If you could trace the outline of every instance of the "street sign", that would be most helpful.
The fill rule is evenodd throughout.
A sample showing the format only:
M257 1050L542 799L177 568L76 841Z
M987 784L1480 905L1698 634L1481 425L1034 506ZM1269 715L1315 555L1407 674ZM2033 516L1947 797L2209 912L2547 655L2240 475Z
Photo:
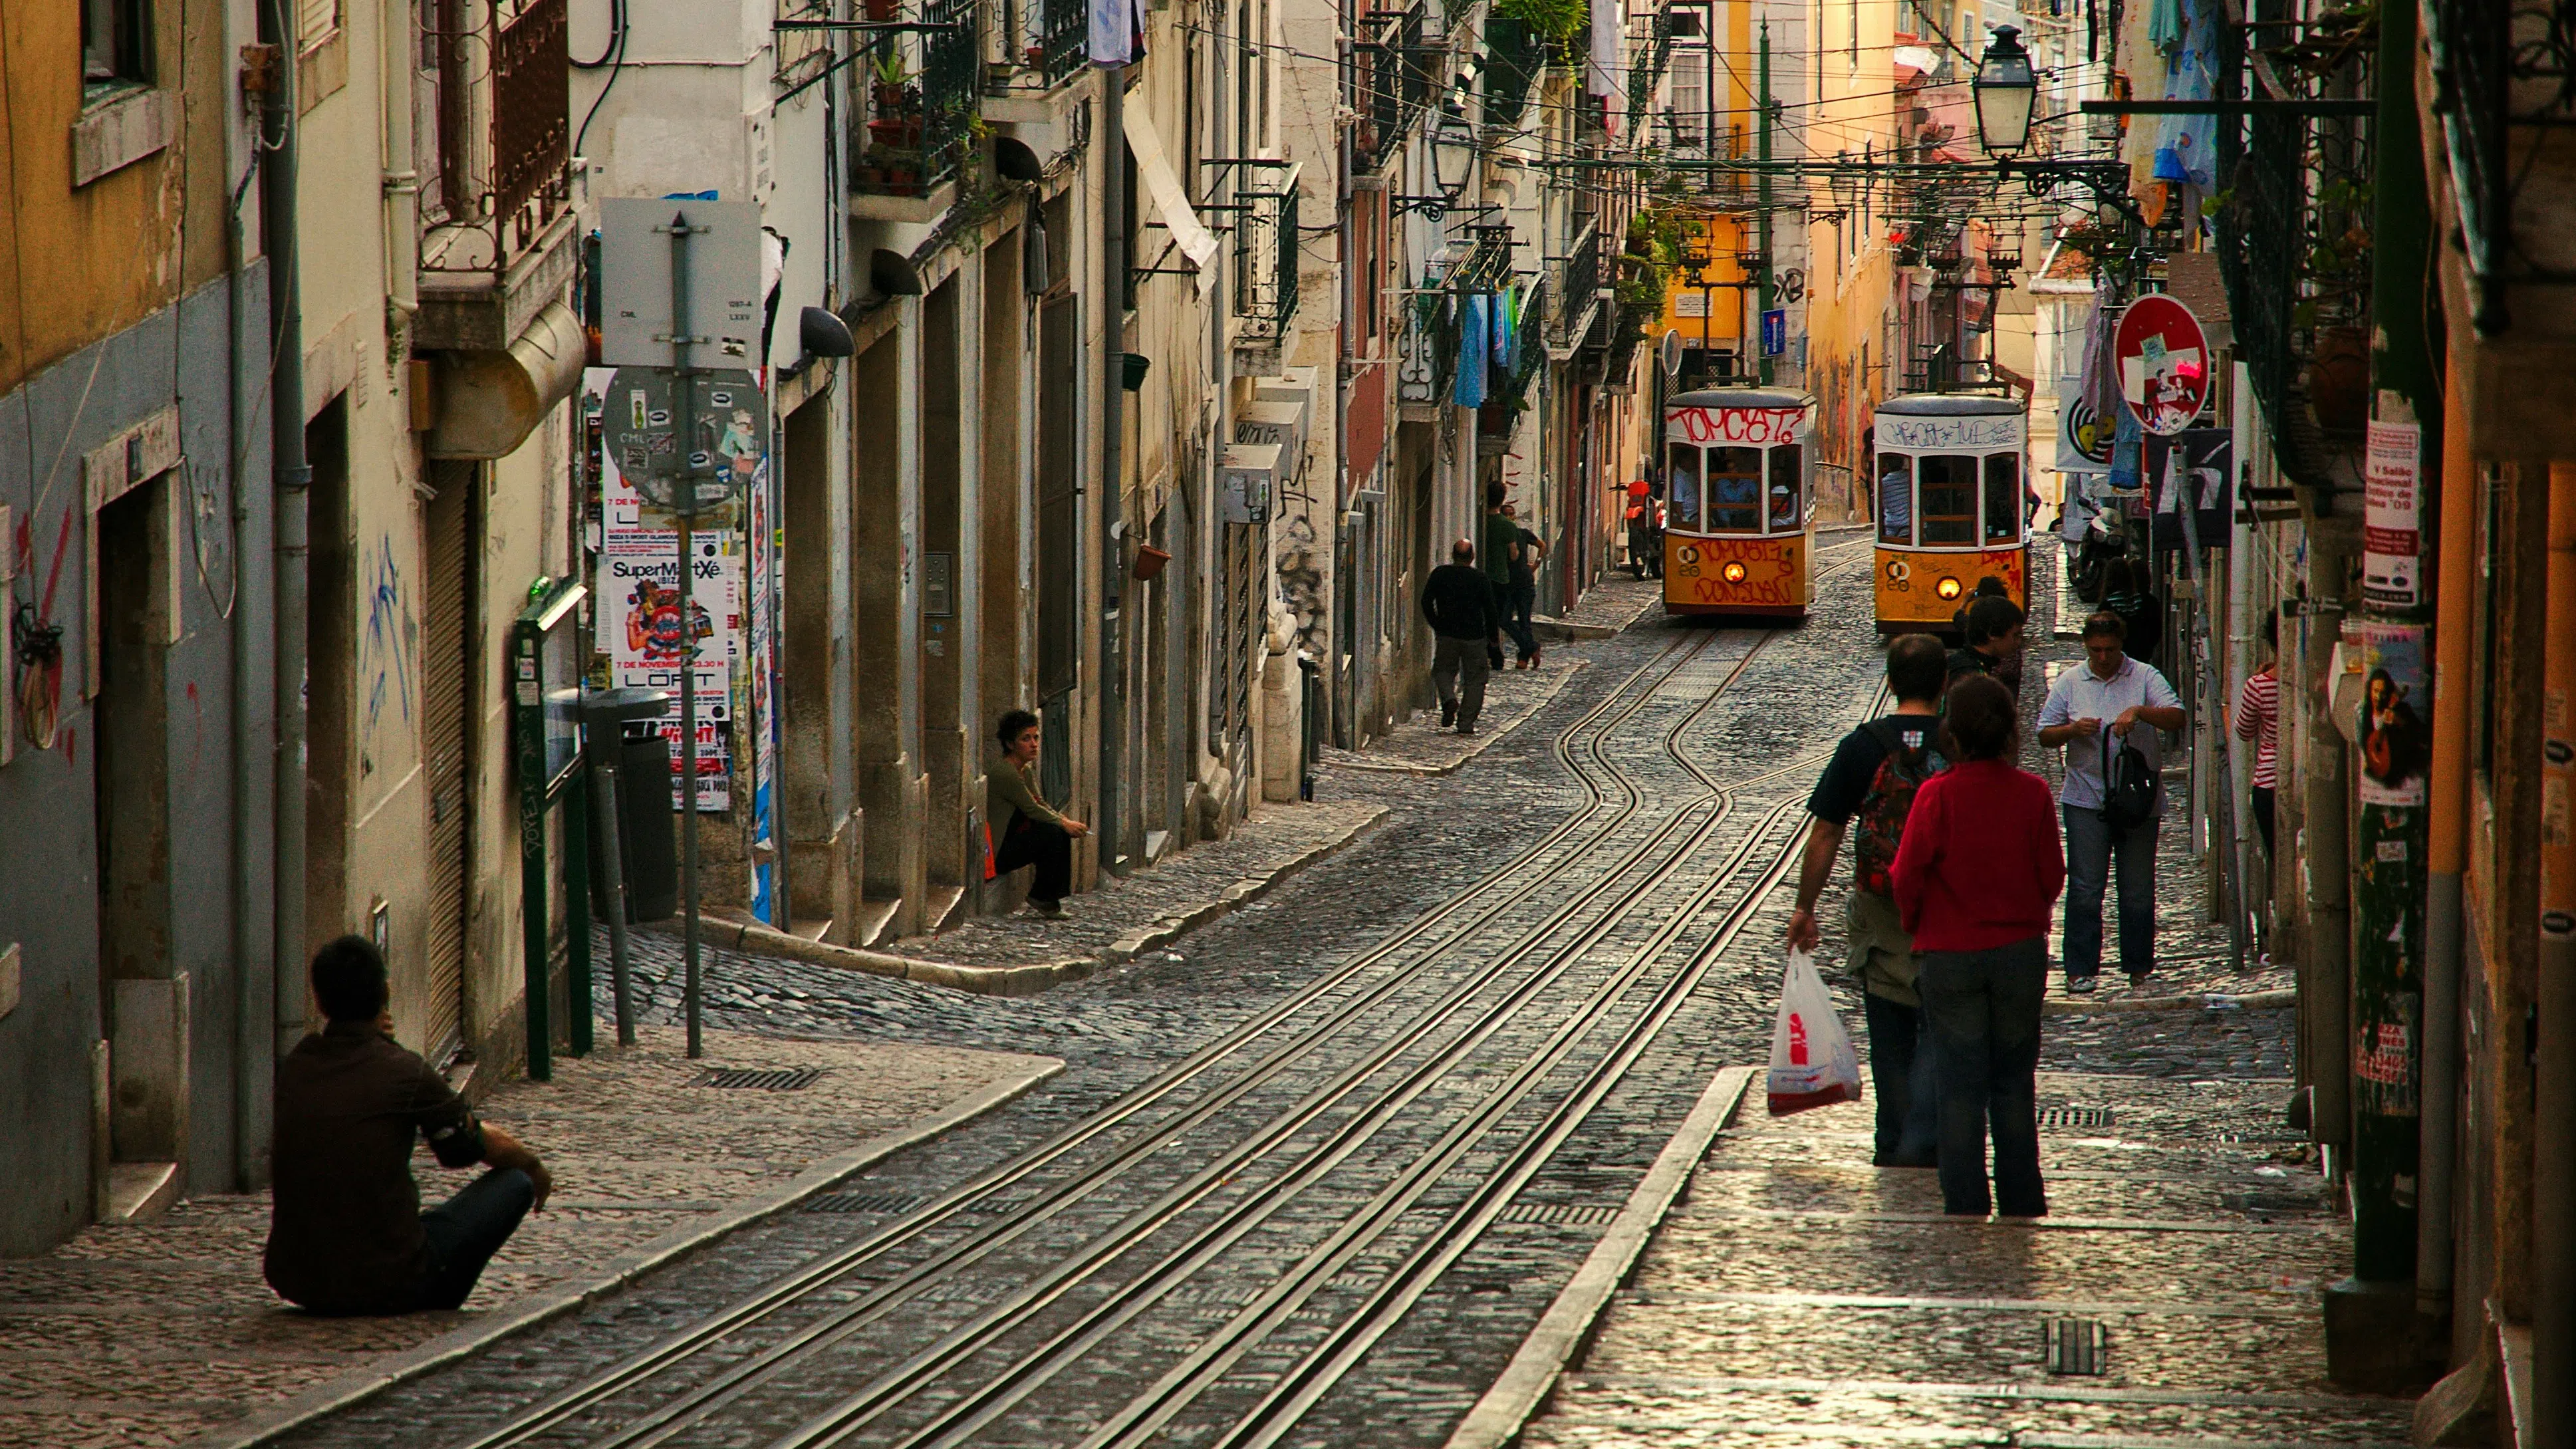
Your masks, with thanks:
M740 369L717 369L694 373L684 381L666 369L626 366L613 374L602 408L603 446L622 474L655 506L677 513L697 513L724 507L740 496L767 450L768 409L751 373Z
M1678 372L1683 349L1681 335L1677 329L1668 329L1659 343L1659 363L1664 374L1668 377Z
M675 367L682 362L675 352L672 319L675 249L685 254L685 287L692 344L687 361L703 368L750 367L760 362L759 341L762 324L760 210L754 203L612 197L601 202L603 296L601 362L612 367ZM688 228L683 249L672 245L675 220Z
M2131 303L2122 315L2116 333L2114 351L2122 399L2142 428L2154 434L2172 435L2189 428L2208 402L2212 376L2209 347L2200 324L2187 307L2166 294L2148 294Z
M1768 357L1782 356L1786 351L1786 318L1785 309L1774 308L1762 311L1760 339L1763 356Z

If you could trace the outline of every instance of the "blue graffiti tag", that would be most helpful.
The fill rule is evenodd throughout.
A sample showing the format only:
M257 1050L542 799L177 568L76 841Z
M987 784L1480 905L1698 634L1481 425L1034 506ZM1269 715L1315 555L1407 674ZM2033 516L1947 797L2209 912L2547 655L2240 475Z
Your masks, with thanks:
M412 694L408 656L412 623L402 597L402 580L390 536L382 536L368 593L368 618L360 668L372 671L367 702L367 729L372 735L388 698L390 676L405 723L412 717Z

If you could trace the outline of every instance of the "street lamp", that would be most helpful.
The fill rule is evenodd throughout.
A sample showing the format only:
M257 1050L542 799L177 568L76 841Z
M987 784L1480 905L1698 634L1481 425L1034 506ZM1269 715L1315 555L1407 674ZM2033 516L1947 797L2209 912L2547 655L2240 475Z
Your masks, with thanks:
M1981 59L1972 86L1981 146L1990 155L2009 156L2024 150L2028 144L2036 96L2036 79L2017 26L1998 27Z
M1473 127L1461 116L1443 116L1431 137L1436 182L1441 192L1453 202L1460 197L1472 179L1477 155L1477 141Z

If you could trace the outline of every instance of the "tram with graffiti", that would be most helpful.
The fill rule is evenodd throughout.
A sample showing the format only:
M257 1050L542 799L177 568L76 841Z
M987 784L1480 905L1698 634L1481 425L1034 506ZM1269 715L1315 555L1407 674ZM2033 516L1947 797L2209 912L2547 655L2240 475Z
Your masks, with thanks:
M1665 549L1664 602L1668 615L1733 615L1803 619L1815 597L1813 456L1809 438L1815 398L1798 390L1744 386L1700 390L1672 396L1664 408Z
M1871 494L1876 532L1875 612L1881 633L1957 633L1956 616L1985 578L1995 579L2014 603L2027 611L2029 571L2028 404L2019 398L1986 394L1904 394L1882 402L1874 413Z

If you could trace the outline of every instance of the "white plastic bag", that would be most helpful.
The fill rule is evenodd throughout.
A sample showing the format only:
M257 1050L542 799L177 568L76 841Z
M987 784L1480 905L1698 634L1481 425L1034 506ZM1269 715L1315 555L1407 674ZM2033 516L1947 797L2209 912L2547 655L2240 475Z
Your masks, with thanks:
M1840 1020L1809 951L1790 951L1783 975L1769 1066L1768 1095L1770 1115L1779 1116L1861 1098L1859 1066L1852 1042Z

